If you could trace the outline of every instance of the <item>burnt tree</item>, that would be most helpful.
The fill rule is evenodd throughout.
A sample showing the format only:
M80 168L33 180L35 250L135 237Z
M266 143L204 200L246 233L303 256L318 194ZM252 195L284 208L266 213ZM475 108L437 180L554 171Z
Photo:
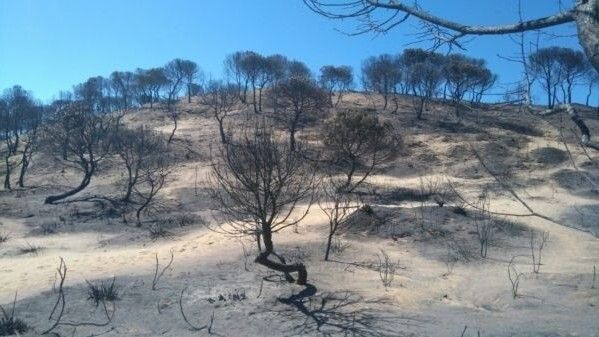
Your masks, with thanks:
M291 283L295 280L289 273L298 273L297 284L304 285L307 281L307 271L305 265L301 263L287 264L284 258L276 253L273 240L273 234L299 223L306 215L313 201L315 180L315 168L307 165L299 146L294 152L289 145L276 139L270 128L262 124L241 132L239 137L221 145L220 149L213 159L213 168L209 177L211 197L219 204L222 216L230 223L219 227L222 232L232 235L251 235L257 238L259 253L254 262L274 270L283 272Z

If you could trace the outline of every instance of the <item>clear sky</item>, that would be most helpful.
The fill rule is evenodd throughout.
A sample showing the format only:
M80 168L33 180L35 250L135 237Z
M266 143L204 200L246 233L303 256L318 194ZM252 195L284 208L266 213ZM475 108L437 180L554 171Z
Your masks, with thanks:
M108 76L112 71L159 66L174 58L195 60L209 77L216 78L221 76L223 59L228 54L238 50L252 50L265 54L278 53L306 62L315 72L324 64L345 64L353 66L357 74L362 60L369 56L384 53L398 53L414 40L416 21L411 21L385 35L378 36L368 35L353 37L342 34L338 30L353 31L356 21L333 21L317 15L309 10L300 0L42 0L0 0L0 89L19 83L40 98L48 101L61 90L66 90L92 76ZM434 13L470 24L493 23L512 23L517 17L517 0L454 0L450 1L422 0L418 3ZM509 55L515 51L515 45L506 37L480 37L467 44L467 54L487 59L492 70L499 74L501 84L518 80L520 70L517 65L499 59L496 54ZM550 15L560 7L557 0L524 0L524 15L528 18ZM541 46L556 45L580 48L575 38L552 38L541 36ZM561 35L570 35L575 33L574 25L566 25L552 31ZM429 47L423 44L415 46ZM583 94L581 89L577 97Z

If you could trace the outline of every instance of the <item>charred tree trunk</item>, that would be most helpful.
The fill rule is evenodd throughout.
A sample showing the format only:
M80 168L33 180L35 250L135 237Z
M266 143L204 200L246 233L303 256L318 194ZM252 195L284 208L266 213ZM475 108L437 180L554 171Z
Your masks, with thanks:
M138 180L139 174L139 162L135 169L129 165L127 167L128 179L127 183L127 187L125 195L122 199L123 203L127 203L131 200L131 196L133 192L133 188L136 184Z
M10 178L11 178L11 173L12 167L10 161L10 156L7 154L5 157L5 174L4 185L4 189L8 190L12 190Z
M307 271L305 265L301 263L291 264L292 265L285 264L283 259L275 254L272 239L272 233L268 230L263 230L262 235L264 246L264 251L262 252L256 257L255 262L273 270L285 273L288 281L291 282L295 282L299 285L305 285L307 282ZM282 262L276 262L269 259L271 255L277 256ZM298 273L297 280L296 282L289 274L292 273Z
M25 186L24 182L25 176L29 166L31 158L31 147L32 145L28 142L27 142L24 149L23 148L23 152L21 160L21 168L18 181L18 186L22 188L26 187Z
M64 193L58 195L52 196L47 197L44 202L46 204L53 204L58 201L62 200L78 193L86 188L90 183L93 175L95 171L95 164L88 164L84 174L83 180L81 182L77 187Z
M331 230L328 235L327 240L325 254L324 260L327 261L329 260L330 253L332 244L332 240L334 236L334 232L335 231Z
M224 128L224 118L218 118L218 114L216 114L216 118L218 123L219 128L219 132L221 140L222 143L225 144L227 143L227 139L226 134Z
M173 139L178 126L178 120L177 122L178 117L173 115L172 118L174 122L174 127L168 139L167 144L169 144L171 143Z
M385 93L383 96L384 99L384 103L383 110L386 110L388 105L388 94Z
M426 98L425 97L421 97L420 100L419 108L418 108L416 117L417 117L418 120L420 120L422 119L422 115L424 110Z

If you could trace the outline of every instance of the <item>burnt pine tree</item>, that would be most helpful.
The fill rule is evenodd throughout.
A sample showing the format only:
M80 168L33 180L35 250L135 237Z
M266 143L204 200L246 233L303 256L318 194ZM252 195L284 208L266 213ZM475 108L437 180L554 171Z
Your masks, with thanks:
M278 98L278 103L276 116L288 130L289 134L289 144L292 151L296 148L296 134L307 121L311 117L325 108L328 104L328 94L313 80L306 77L291 77L278 85L274 93Z
M283 272L291 283L295 280L289 273L298 273L297 283L303 285L307 283L307 271L305 265L301 263L288 264L283 256L276 252L273 238L274 234L288 227L298 224L306 215L314 198L315 168L307 164L301 153L301 145L292 151L288 143L282 142L274 136L271 128L261 124L240 132L239 136L222 145L213 160L213 169L209 177L211 197L218 203L222 214L229 224L220 226L218 230L231 235L251 235L257 239L259 252L255 262L273 270Z
M330 99L329 103L331 107L338 105L342 98L343 94L351 88L353 84L353 71L351 67L347 66L338 66L329 65L321 67L319 81L321 85L329 94ZM337 99L333 102L333 98L336 93Z
M89 185L93 177L97 172L99 164L109 153L112 138L111 134L114 129L114 120L109 116L98 116L90 112L86 104L73 103L66 106L54 116L54 120L50 121L45 129L46 137L45 141L57 155L60 160L68 166L74 168L83 174L81 182L76 186L60 194L49 196L45 199L45 204L52 204L81 192Z
M352 193L377 169L383 164L391 160L401 147L401 140L390 123L381 122L375 114L360 110L350 110L348 111L339 111L332 117L325 121L322 131L322 136L324 147L325 159L336 172L341 172L345 177L343 184L339 184L339 189L347 193Z
M18 181L18 186L22 188L25 187L25 177L27 173L34 154L39 149L39 131L41 126L44 110L44 108L40 106L32 106L23 117L22 122L24 131L23 144L21 152L20 169Z
M224 126L224 121L230 112L235 108L239 101L238 91L234 84L226 84L220 81L212 81L207 84L205 92L200 97L200 102L209 108L218 124L220 138L222 143L227 143L227 137Z
M164 145L164 140L154 131L144 126L135 129L119 128L114 137L114 150L121 159L126 172L125 194L121 200L125 203L131 202L132 195L136 186L140 181L144 168L151 165L153 158L166 152L166 148Z

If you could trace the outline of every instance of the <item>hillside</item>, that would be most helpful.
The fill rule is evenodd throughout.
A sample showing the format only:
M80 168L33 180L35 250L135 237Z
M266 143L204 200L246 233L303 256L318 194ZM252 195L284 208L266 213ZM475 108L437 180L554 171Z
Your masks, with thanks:
M154 210L145 216L144 227L136 228L134 215L115 212L109 203L98 201L44 205L44 198L78 183L79 175L42 152L35 156L26 188L0 192L0 233L9 237L0 246L0 304L9 309L17 291L16 315L32 327L26 336L35 336L52 325L48 317L57 299L57 269L61 257L67 265L64 321L100 325L60 326L55 330L63 336L184 336L209 335L208 327L196 332L184 320L181 310L196 328L213 323L209 333L220 336L427 336L550 336L599 336L599 280L593 280L594 265L599 267L599 192L591 184L599 179L598 153L584 152L572 131L575 126L564 114L542 117L519 111L517 106L482 105L464 110L459 120L453 115L453 108L442 102L433 103L421 121L415 118L413 98L401 97L397 114L379 110L378 117L391 123L402 139L402 148L392 162L386 163L358 191L369 208L356 211L335 245L332 261L322 261L329 220L315 203L302 223L274 235L278 252L289 261L302 261L308 269L308 287L287 283L282 276L254 263L256 248L254 238L229 236L214 230L220 220L218 205L210 197L205 180L211 169L211 154L218 145L218 126L206 107L196 102L178 101L179 121L170 149L177 161ZM381 98L353 92L337 107L320 115L298 133L298 139L319 148L322 121L337 110L381 108ZM119 196L123 173L117 158L106 158L89 187L78 196ZM128 128L144 125L168 136L174 125L164 109L146 107L128 111L121 122ZM119 299L108 304L108 311L116 310L107 325L103 307L88 301L88 282L110 282L114 276ZM488 201L495 230L486 259L479 255L477 204ZM254 111L245 105L226 118L227 129L235 134ZM543 235L548 235L538 273L532 272L531 235L538 259L538 245ZM591 130L599 130L597 114L589 109L582 114ZM173 261L152 291L157 259L160 270L168 264L172 251ZM158 223L168 232L154 239L147 229ZM387 286L383 285L384 255L389 256ZM510 278L519 277L517 296L513 296Z

